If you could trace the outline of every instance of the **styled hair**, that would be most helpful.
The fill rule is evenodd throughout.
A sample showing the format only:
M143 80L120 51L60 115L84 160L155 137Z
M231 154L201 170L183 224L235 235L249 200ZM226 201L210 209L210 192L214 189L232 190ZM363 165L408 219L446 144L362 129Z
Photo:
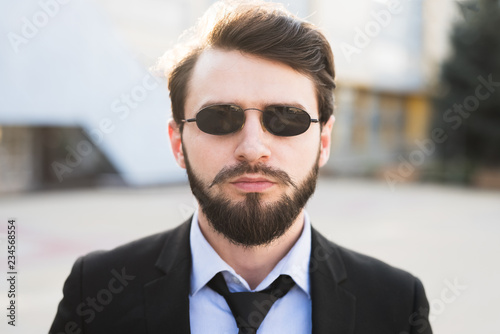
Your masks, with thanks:
M334 107L333 91L335 87L334 59L330 45L323 33L315 26L294 16L281 5L262 1L222 1L214 4L200 20L195 28L187 32L189 39L161 57L158 67L168 76L168 86L170 93L173 119L180 125L185 113L184 106L188 91L188 83L200 54L206 49L236 50L269 60L280 62L309 77L315 83L320 123L325 124L333 113Z

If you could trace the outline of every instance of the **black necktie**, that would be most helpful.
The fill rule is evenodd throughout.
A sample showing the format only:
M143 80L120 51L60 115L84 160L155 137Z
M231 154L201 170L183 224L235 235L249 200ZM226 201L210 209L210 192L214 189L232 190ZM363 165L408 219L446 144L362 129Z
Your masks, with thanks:
M284 296L295 284L291 277L287 275L280 275L267 289L257 292L237 292L233 293L229 292L226 282L221 272L219 272L206 284L212 289L224 297L233 314L239 329L239 334L255 334L258 328L264 319L270 309L276 300Z

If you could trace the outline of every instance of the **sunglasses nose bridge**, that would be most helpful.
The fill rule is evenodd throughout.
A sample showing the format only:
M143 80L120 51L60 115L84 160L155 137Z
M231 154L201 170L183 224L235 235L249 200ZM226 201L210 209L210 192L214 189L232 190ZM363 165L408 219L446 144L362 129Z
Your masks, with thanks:
M244 119L244 123L241 127L245 127L249 126L246 124L250 122L248 121L253 119L254 119L254 115L253 117L251 113L250 115L246 112L249 111L255 111L258 113L254 113L256 118L258 118L258 122L260 125L262 131L266 131L267 130L265 126L264 125L262 114L263 114L263 110L256 108L245 108L247 109L242 109L245 115ZM251 124L252 121L250 121Z
M245 123L247 122L247 118L246 113L247 110L254 110L260 112L256 115L259 119L260 126L262 130L262 131L266 132L270 130L268 128L264 123L264 110L256 108L245 108L247 109L242 109L245 114Z

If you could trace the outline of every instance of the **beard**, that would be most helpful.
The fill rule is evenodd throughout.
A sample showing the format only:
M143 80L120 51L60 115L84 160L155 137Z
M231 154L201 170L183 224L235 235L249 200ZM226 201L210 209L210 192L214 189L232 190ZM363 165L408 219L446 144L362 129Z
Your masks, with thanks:
M286 172L261 164L251 165L247 162L243 161L235 165L223 168L216 176L210 185L205 185L201 179L194 172L190 164L185 149L184 151L186 169L191 189L198 202L201 209L213 229L234 244L247 247L266 245L280 237L289 229L314 192L318 175L318 166L319 154L313 167L306 178L300 185L296 185L291 179ZM211 194L209 189L229 179L246 173L259 173L260 175L273 177L279 184L293 188L293 193L289 195L283 194L280 199L272 203L263 203L261 193L246 193L243 201L235 202L223 194Z

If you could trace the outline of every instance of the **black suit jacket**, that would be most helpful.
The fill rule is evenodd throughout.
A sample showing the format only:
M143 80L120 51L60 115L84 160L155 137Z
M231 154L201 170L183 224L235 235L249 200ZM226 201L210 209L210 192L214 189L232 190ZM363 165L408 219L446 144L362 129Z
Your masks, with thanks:
M189 302L191 257L189 237L190 220L174 229L138 240L109 251L91 253L77 260L64 286L64 297L60 303L50 333L93 333L121 334L132 333L164 334L171 333L190 333L189 314ZM333 333L338 334L432 334L428 321L428 304L422 284L418 279L407 273L374 259L343 248L325 239L320 233L313 229L310 267L313 334Z

